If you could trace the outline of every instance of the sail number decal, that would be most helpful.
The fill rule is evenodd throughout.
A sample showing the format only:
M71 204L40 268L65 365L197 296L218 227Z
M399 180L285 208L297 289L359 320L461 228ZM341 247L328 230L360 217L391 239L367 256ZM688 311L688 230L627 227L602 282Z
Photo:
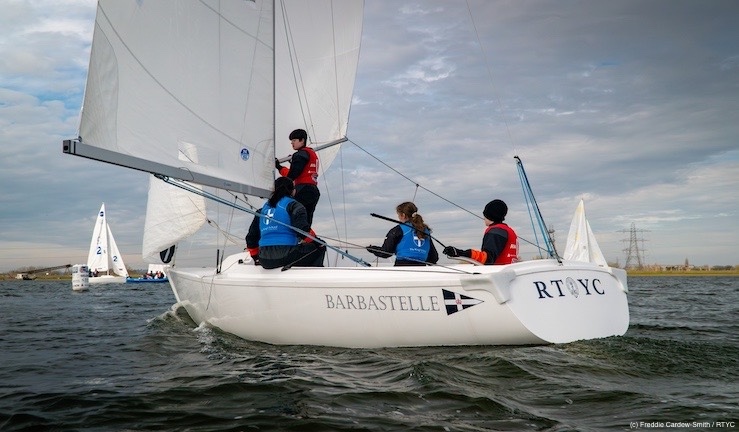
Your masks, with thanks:
M606 295L603 289L601 280L596 278L592 279L574 279L568 276L565 280L559 279L551 280L547 282L543 281L534 281L533 284L539 299L551 299L557 297L564 297L568 294L577 298L581 295Z

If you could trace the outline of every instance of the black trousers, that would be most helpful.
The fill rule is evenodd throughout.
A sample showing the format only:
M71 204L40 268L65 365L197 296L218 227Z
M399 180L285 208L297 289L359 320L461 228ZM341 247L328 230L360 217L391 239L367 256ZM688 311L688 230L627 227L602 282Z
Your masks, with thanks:
M308 223L312 226L313 215L320 197L320 192L317 186L309 184L301 184L296 186L296 193L294 198L306 208Z
M322 267L326 251L326 247L316 242L302 243L295 246L267 246L260 248L260 264L266 269L272 269L286 266L297 267Z

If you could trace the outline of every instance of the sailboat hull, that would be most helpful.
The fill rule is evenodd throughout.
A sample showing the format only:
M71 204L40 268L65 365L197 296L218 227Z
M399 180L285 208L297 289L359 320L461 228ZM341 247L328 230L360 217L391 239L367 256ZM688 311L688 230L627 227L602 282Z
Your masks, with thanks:
M629 319L625 272L578 262L557 263L553 260L532 261L502 266L457 265L448 267L293 268L287 271L269 270L253 265L245 253L227 258L219 275L208 269L171 269L170 280L176 299L197 324L204 323L246 339L276 344L301 344L361 348L456 345L525 345L570 342L625 334Z
M126 276L101 275L96 277L89 277L89 284L92 285L104 284L121 283L126 283Z

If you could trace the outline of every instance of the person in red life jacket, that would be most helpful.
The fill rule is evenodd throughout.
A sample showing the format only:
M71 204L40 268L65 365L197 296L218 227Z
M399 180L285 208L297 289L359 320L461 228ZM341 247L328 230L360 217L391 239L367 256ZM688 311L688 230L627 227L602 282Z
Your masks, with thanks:
M307 214L304 206L293 198L295 188L292 180L286 177L278 177L274 183L274 191L268 200L259 211L260 215L255 216L249 228L246 238L247 249L255 262L265 268L270 269L287 266L308 267L322 267L325 254L325 246L291 228L291 226L314 235L307 220Z
M486 227L482 242L481 250L471 249L461 250L451 246L444 247L443 253L450 257L467 257L486 265L490 265L509 264L518 261L518 245L517 236L513 229L503 222L508 210L507 205L501 200L497 199L488 203L485 207L483 213Z
M281 176L287 177L293 180L296 188L295 199L303 205L307 212L308 225L312 225L313 216L315 209L320 197L320 192L317 185L319 162L317 153L311 148L307 146L307 132L302 129L296 129L290 133L289 137L292 147L295 151L291 157L289 168L282 166L277 158L275 161L275 166Z
M431 230L425 223L421 215L417 213L418 209L413 202L403 202L396 207L397 216L401 224L397 225L388 232L382 246L368 246L367 251L381 258L387 258L394 254L396 255L395 266L420 266L438 263L439 256L430 236Z

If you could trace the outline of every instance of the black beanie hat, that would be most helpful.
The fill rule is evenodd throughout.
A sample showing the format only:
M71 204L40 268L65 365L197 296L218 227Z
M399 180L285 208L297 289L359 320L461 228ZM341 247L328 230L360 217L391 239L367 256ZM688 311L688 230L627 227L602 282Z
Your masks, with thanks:
M508 209L506 204L502 200L496 199L489 202L485 207L483 211L483 215L489 220L496 222L502 222L507 214Z
M290 140L297 139L301 139L305 141L307 141L307 132L303 129L296 129L290 133L289 138Z

